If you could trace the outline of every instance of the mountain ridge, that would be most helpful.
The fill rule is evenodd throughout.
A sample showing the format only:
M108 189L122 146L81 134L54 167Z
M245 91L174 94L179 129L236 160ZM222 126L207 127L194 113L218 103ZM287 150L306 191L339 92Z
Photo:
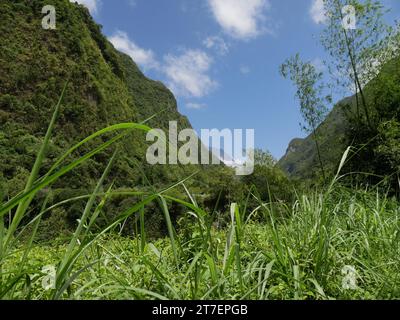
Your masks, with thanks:
M130 57L116 50L102 33L101 28L92 18L87 8L66 0L17 0L0 2L0 16L3 22L0 27L0 151L4 160L0 162L0 200L14 196L23 190L42 142L56 104L66 83L66 89L46 157L39 175L44 174L65 151L88 136L108 126L125 122L140 122L152 118L145 123L151 127L167 131L169 121L178 121L178 129L192 128L188 118L179 113L176 100L172 92L162 83L147 78ZM202 176L200 181L208 179L203 166L198 165L151 165L146 162L146 152L149 145L144 132L133 131L121 143L117 143L118 154L105 184L112 184L115 189L145 190L151 188L162 189L197 172ZM52 186L53 198L55 202L91 192L113 153L111 148L95 156ZM44 30L41 26L42 8L49 4L55 6L57 14L57 30ZM64 219L74 224L83 211L84 201L79 201L59 211L59 220ZM81 147L68 158L68 162L89 152L112 136L105 135ZM119 212L136 200L132 199L114 198L107 212ZM187 180L188 186L198 181ZM162 219L160 213L155 219Z

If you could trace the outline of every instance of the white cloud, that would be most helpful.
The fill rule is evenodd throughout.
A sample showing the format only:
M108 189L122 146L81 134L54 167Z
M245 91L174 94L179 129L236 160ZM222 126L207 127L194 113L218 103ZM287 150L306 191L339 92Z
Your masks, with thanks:
M229 51L229 47L227 43L226 43L224 39L218 36L209 36L211 37L207 37L203 42L203 44L206 48L211 49L215 49L219 55L226 55Z
M326 23L327 19L326 14L324 3L324 0L313 0L312 6L311 6L310 10L310 14L313 21L317 24L322 24Z
M217 82L211 79L208 73L214 60L204 51L191 49L183 51L180 55L173 55L171 54L165 55L162 63L158 62L154 53L152 50L142 48L129 38L128 34L122 31L118 31L108 39L113 44L116 49L127 54L140 66L145 69L152 69L165 76L169 87L176 95L187 97L195 97L197 98L205 96L217 87ZM199 109L201 105L192 104L188 104L188 107Z
M239 39L247 39L254 38L265 30L263 23L266 19L264 11L270 7L269 0L208 0L210 8L216 20L223 29L226 32L232 36Z
M71 0L69 1L74 3L76 2L83 5L88 8L91 13L93 14L97 13L100 0Z
M206 105L205 104L195 103L187 103L186 106L188 109L193 109L198 110L206 108Z
M128 37L127 33L121 31L117 31L113 36L109 37L109 41L113 44L116 49L124 53L129 55L135 62L145 69L158 69L159 65L152 50L148 50L141 48L132 41Z
M178 56L172 55L168 55L164 57L165 65L163 68L164 72L167 77L170 88L175 94L188 97L202 97L208 94L217 87L216 81L212 80L208 74L208 72L213 62L212 58L210 57L204 52L200 50L187 50Z

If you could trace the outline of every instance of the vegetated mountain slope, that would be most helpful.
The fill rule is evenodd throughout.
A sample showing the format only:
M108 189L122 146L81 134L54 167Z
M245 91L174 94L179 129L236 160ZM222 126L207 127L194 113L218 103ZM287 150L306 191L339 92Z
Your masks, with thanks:
M46 130L55 106L65 84L69 80L56 128L52 138L46 167L71 146L96 131L110 125L125 122L140 122L159 112L156 117L147 123L150 127L167 129L169 120L177 121L180 127L189 128L190 124L186 117L179 114L174 96L162 83L147 79L129 57L118 52L101 33L101 27L94 22L87 9L68 0L7 0L0 3L0 148L1 155L0 174L3 195L12 195L22 190ZM193 171L191 167L152 167L144 163L147 144L144 133L134 131L120 146L119 156L109 179L114 179L117 187L133 187L143 182L142 171L152 180L164 183L175 181ZM84 167L65 178L56 187L72 189L89 188L99 177L112 152L108 151L86 163ZM43 6L55 5L57 17L57 30L44 30L41 26ZM80 155L89 150L93 145L80 149Z
M345 136L346 127L348 124L345 113L351 106L354 102L352 97L343 100L334 107L325 120L317 129L321 151L321 157L326 169L330 171L334 169L348 145ZM305 179L312 178L319 169L320 165L318 159L316 145L312 134L304 139L296 138L291 141L286 153L277 164L289 177L297 179Z
M381 176L395 172L399 157L397 147L400 143L396 131L388 131L387 126L391 120L398 124L400 112L399 83L400 75L399 71L400 58L398 55L383 65L377 76L365 86L364 92L372 121L371 128L366 124L357 127L357 109L355 96L344 99L335 106L326 119L318 128L318 133L322 159L327 173L332 174L337 167L345 149L350 145L356 147L357 163L353 163L350 169L351 171L365 170ZM317 176L320 165L318 161L316 145L312 135L304 139L294 139L290 144L285 156L278 162L278 166L282 169L292 178L305 179ZM391 166L391 172L386 171ZM364 111L360 110L361 116Z

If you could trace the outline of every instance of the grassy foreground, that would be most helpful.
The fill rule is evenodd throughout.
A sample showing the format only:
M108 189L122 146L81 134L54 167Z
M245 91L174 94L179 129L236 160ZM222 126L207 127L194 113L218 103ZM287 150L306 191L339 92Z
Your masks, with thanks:
M190 226L176 236L172 245L171 238L150 242L140 237L132 239L106 234L98 238L86 248L77 248L84 251L72 265L70 275L62 288L44 290L43 285L51 285L51 280L44 266L59 266L68 248L64 246L33 246L28 255L23 258L24 246L16 246L3 262L2 281L2 299L48 299L55 298L78 299L395 299L400 297L400 256L399 243L400 211L399 204L384 197L361 191L354 193L341 189L329 193L299 196L292 208L281 207L278 214L273 205L263 205L253 212L242 212L237 205L232 204L231 223L223 231L208 226L198 207L188 211L187 224L191 220ZM356 287L348 288L348 271L349 266L355 270Z

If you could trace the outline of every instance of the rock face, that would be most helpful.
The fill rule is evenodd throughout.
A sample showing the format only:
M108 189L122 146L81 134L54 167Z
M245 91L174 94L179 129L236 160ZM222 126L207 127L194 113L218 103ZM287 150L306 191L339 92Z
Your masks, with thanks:
M289 174L289 175L293 173L295 167L293 163L285 163L285 159L290 159L291 155L294 154L301 152L301 146L304 141L304 139L299 138L295 138L290 142L286 152L284 156L280 161L279 165L285 172Z
M289 144L289 146L286 153L287 155L291 153L296 153L301 145L304 141L304 139L298 138L294 138Z

